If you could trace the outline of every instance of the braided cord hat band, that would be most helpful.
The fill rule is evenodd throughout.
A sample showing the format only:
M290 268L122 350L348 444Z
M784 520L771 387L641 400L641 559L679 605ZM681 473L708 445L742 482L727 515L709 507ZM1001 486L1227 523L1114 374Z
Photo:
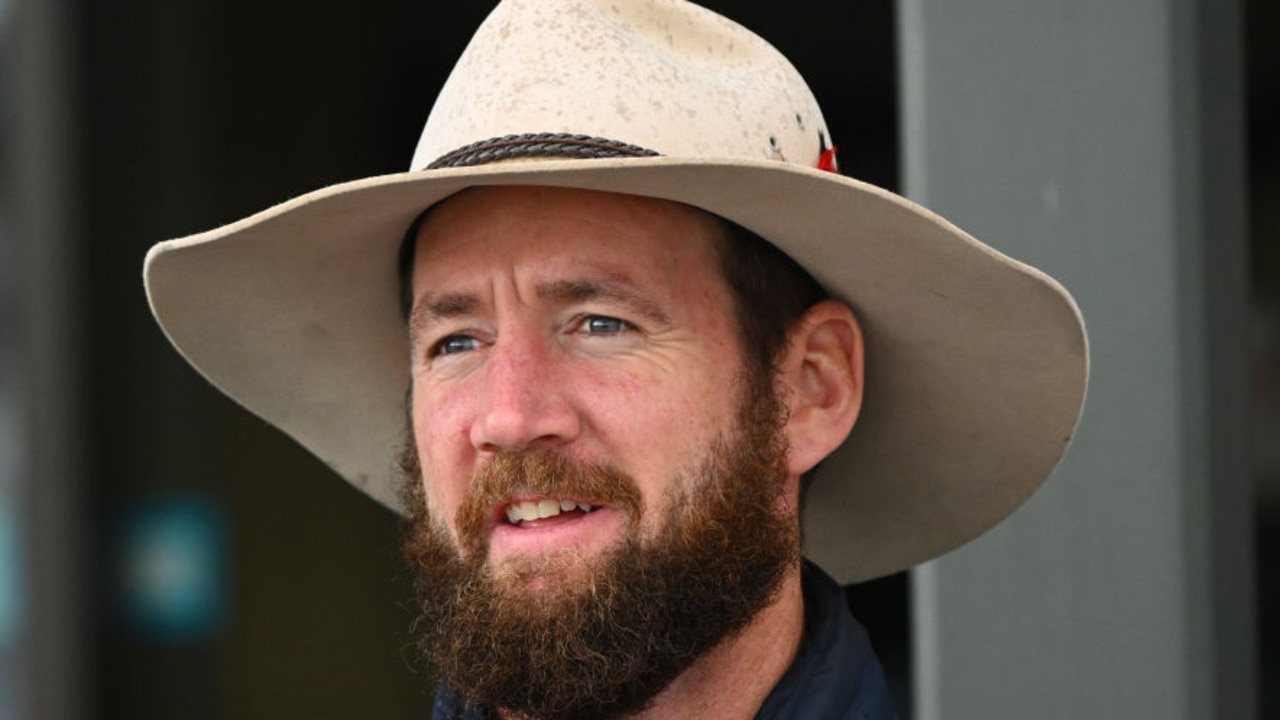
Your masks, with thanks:
M624 142L579 134L557 133L527 133L509 135L475 142L447 153L430 163L425 169L429 170L457 167L469 167L507 160L530 158L561 158L594 159L659 156L657 152Z

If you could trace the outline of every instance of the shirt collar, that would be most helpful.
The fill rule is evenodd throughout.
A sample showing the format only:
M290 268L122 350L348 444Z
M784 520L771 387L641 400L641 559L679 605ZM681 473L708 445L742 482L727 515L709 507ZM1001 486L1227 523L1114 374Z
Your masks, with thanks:
M757 720L782 720L786 718L802 718L892 720L896 716L880 664L873 651L866 631L849 611L843 588L815 564L805 559L802 570L802 583L805 607L805 628L800 649L795 660L767 698L756 716Z

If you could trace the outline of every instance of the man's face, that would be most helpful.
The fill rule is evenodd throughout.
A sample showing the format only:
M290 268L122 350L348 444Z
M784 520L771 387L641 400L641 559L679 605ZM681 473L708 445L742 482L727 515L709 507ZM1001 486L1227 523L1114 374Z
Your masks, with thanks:
M714 218L679 204L635 197L548 188L484 188L465 192L436 208L421 228L415 259L411 327L414 434L429 508L464 551L484 552L496 572L555 559L565 572L617 545L627 533L654 534L666 517L675 484L695 475L709 445L730 428L737 407L743 364L736 335L730 293L718 270L717 243L721 231ZM546 449L579 462L606 465L634 479L637 509L632 513L614 499L588 496L557 497L517 488L473 513L465 535L459 531L459 515L473 475L498 454Z
M606 718L638 710L720 640L742 629L772 600L787 573L798 569L799 543L793 498L783 497L787 470L782 411L769 372L748 373L740 363L729 298L717 270L715 221L682 205L573 191L508 189L473 191L434 210L421 232L414 277L415 309L412 316L414 457L408 466L410 525L405 554L418 574L419 637L436 673L473 700L541 718ZM531 516L512 505L551 503L549 517Z

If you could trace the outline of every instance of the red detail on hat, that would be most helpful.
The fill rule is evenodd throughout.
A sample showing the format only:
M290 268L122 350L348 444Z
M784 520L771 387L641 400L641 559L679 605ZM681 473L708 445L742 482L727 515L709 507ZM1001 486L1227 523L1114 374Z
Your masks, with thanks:
M830 172L838 172L838 167L836 159L837 147L834 146L829 149L822 152L817 167L818 169Z

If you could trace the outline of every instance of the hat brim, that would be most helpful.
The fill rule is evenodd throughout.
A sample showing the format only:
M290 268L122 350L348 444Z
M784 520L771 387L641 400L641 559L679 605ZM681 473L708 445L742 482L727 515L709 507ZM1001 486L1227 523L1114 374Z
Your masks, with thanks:
M144 276L153 313L176 348L220 390L281 429L379 502L398 510L398 455L405 439L405 401L409 380L406 330L399 309L397 253L405 231L422 209L467 187L489 185L563 186L669 199L704 209L748 228L781 248L854 309L864 329L867 364L863 412L847 442L825 461L810 489L805 514L806 553L843 583L886 575L942 554L981 534L1021 505L1052 471L1068 445L1083 405L1088 369L1087 342L1080 314L1068 293L1049 277L987 247L939 217L895 194L850 178L775 162L658 157L621 159L532 161L381 176L323 188L219 229L158 244L147 255Z

